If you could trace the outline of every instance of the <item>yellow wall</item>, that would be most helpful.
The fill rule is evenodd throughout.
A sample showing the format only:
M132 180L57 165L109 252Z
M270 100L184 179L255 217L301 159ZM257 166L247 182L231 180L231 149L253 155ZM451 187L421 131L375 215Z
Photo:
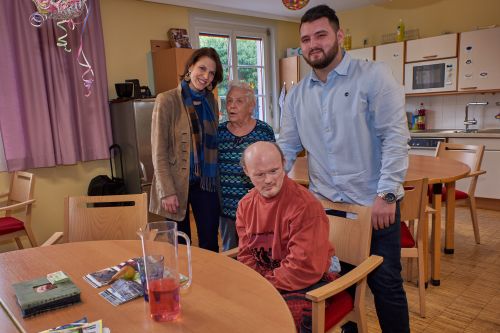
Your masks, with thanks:
M359 48L363 46L363 39L368 38L369 46L380 44L382 34L395 32L400 18L404 21L406 29L419 29L420 37L427 37L439 35L446 32L460 32L473 30L478 26L483 26L495 24L500 24L500 1L496 0L406 0L394 0L384 5L372 6L338 13L341 25L344 29L349 27L352 37L352 48Z
M188 28L188 8L134 0L100 0L105 47L109 94L110 98L116 98L114 83L123 82L127 79L136 78L140 80L141 85L152 85L154 78L148 76L148 66L150 54L150 40L166 40L168 28L181 27Z
M48 168L42 168L26 170L35 174L35 186L34 197L36 201L33 207L32 214L32 225L35 236L38 243L42 243L56 231L63 231L64 209L64 199L66 196L81 195L86 195L89 182L95 176L99 174L108 174L109 166L108 160L100 160L68 166L63 166ZM10 182L10 174L3 172L0 175L0 187L2 191L9 188ZM0 244L0 252L16 249L17 247L14 242L5 242ZM22 243L27 247L30 247L25 236Z
M299 46L299 23L281 21L277 21L277 57L280 58L285 57L287 47L288 48L295 48Z

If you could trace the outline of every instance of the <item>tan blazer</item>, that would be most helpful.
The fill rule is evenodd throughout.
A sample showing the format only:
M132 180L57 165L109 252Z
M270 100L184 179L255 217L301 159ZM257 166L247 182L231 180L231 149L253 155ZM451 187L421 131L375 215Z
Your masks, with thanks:
M183 103L181 95L181 88L180 84L177 88L158 94L156 98L152 118L151 138L154 172L150 196L150 205L149 210L154 213L179 222L184 219L187 207L190 163L191 137L191 131L189 114ZM171 214L164 210L161 204L161 199L174 194L178 196L179 208L176 214ZM207 98L214 111L216 117L218 117L218 107L211 92Z

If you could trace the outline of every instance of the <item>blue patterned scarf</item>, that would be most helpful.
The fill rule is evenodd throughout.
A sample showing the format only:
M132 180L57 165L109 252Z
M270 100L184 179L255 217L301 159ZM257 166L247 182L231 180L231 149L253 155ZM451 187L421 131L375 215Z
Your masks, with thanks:
M183 102L189 113L192 139L190 159L191 159L190 180L200 179L200 185L201 189L212 192L216 192L217 160L217 128L218 122L212 108L208 102L205 91L201 92L197 92L189 88L189 83L183 80L181 83Z

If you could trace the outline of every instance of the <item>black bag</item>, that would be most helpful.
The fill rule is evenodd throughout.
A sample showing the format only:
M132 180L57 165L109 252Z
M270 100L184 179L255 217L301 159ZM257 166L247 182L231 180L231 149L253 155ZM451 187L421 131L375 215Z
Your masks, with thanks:
M109 147L110 154L110 158L111 178L106 175L99 175L93 178L90 182L88 188L88 195L91 196L118 195L127 194L125 183L123 178L122 178L115 177L113 170L114 168L116 171L116 165L113 169L113 150L117 150L120 161L121 173L122 177L124 173L123 168L122 154L120 146L116 144L114 144Z

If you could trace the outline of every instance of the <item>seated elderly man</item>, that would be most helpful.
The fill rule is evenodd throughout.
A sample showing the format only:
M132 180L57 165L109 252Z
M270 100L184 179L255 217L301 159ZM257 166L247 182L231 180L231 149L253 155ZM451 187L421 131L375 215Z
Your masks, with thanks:
M287 177L284 171L284 159L280 148L272 142L258 142L249 146L243 153L242 164L244 171L249 177L255 187L238 204L236 225L239 238L238 260L257 271L276 287L283 296L293 315L298 331L303 332L310 331L311 319L311 303L305 299L305 293L332 280L332 276L328 272L333 251L328 239L329 231L329 222L321 204L310 192Z

